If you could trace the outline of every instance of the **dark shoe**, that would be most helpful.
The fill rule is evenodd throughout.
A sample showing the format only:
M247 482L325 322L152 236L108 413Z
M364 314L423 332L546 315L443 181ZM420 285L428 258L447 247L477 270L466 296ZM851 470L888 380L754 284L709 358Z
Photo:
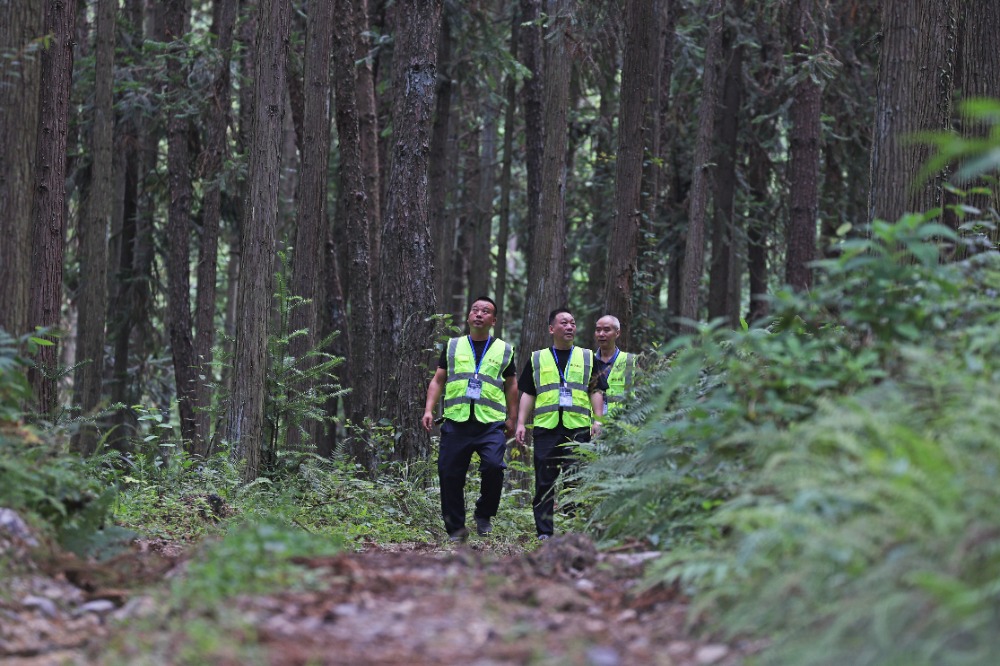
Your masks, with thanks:
M552 535L546 534L541 534L536 538L540 541L545 541L550 539Z
M491 519L481 517L477 515L474 515L474 519L476 524L476 531L479 536L488 536L492 531Z
M468 539L469 535L469 530L463 527L457 530L449 535L449 541L455 543L464 543Z

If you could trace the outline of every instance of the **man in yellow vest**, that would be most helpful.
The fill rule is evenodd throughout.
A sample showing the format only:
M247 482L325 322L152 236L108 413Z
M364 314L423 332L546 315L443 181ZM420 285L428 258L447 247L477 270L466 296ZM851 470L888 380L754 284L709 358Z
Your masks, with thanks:
M621 326L618 318L607 314L598 319L595 328L595 339L597 346L595 353L595 380L590 387L593 396L598 398L594 400L595 420L595 435L599 433L602 425L601 416L612 415L620 408L632 389L634 380L637 355L621 351L616 345L621 333Z
M436 371L428 387L422 424L428 432L433 428L435 405L444 393L444 407L438 463L443 521L450 540L462 543L468 536L464 491L472 454L477 453L480 459L481 490L474 514L477 533L485 537L492 532L492 519L496 514L500 503L505 465L506 437L513 435L517 404L516 372L513 346L490 335L496 320L496 304L490 297L480 296L473 302L468 317L469 335L448 340L443 348Z
M576 462L572 443L590 441L593 407L588 389L594 370L593 351L573 345L576 329L575 319L567 308L557 308L549 314L549 330L553 343L550 348L534 351L519 378L518 384L521 394L515 438L520 445L525 443L527 423L533 412L533 428L535 483L533 510L538 538L544 541L552 536L554 529L555 484L560 473Z

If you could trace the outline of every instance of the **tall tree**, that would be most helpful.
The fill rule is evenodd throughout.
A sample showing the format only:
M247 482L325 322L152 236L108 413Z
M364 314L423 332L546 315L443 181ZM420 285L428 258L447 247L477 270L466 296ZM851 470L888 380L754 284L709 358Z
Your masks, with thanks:
M195 407L199 380L198 363L195 356L190 291L190 255L193 190L190 145L190 115L184 107L195 103L190 99L187 78L189 70L186 57L187 45L184 39L190 28L190 6L187 0L167 0L165 10L166 39L171 43L171 52L167 62L168 84L167 97L169 101L167 127L169 203L166 236L167 300L167 321L179 411L181 436L186 446L191 452L201 450L202 433L198 431Z
M44 32L53 37L41 56L41 80L45 83L40 87L36 150L34 166L33 233L29 319L29 327L58 327L60 322L63 282L63 261L67 214L65 196L66 162L76 13L77 3L58 0L46 0L44 14ZM35 367L29 374L36 401L36 411L42 415L53 416L58 402L58 385L57 378L58 344L41 348Z
M704 268L705 230L711 181L711 162L714 121L718 95L718 75L724 19L724 0L711 0L708 4L708 38L703 68L701 100L699 104L697 137L694 151L687 234L682 265L682 280L680 288L680 317L692 321L698 321L700 312L700 286Z
M381 211L380 178L378 107L376 103L371 32L368 0L357 0L349 4L353 12L353 27L355 39L355 50L358 64L356 78L360 147L369 225L370 253L370 275L377 275L382 233Z
M350 351L348 355L348 374L351 378L352 393L347 400L347 413L352 422L359 425L374 414L375 401L374 384L371 380L375 373L375 350L371 333L374 327L371 282L371 259L369 202L362 161L362 144L357 96L358 91L354 33L358 30L356 13L352 15L351 0L338 0L334 34L334 82L336 97L336 116L340 157L340 192L338 214L341 220L337 227L345 230L350 264L348 290L348 302L350 306ZM366 442L352 440L351 453L355 460L369 468Z
M791 6L790 34L794 51L793 66L796 70L789 115L791 126L789 137L790 166L789 181L791 204L786 236L786 283L796 290L803 291L809 289L812 283L812 270L809 264L816 256L816 234L819 204L819 171L822 133L821 118L822 85L820 73L814 67L826 49L824 45L826 2L822 0L796 0Z
M717 169L714 185L711 242L712 251L709 274L708 320L723 318L731 328L739 325L741 270L738 262L740 230L734 211L737 182L738 137L743 89L742 67L743 47L735 27L727 24L723 39L723 56L725 70L716 121L716 156ZM732 4L735 25L742 22L743 0L737 0Z
M522 247L532 247L532 235L539 222L542 179L542 157L544 150L544 137L542 72L543 64L542 37L543 31L541 17L542 0L520 0L521 28L519 32L519 55L521 62L530 75L524 79L521 91L521 103L524 115L524 143L526 179L526 223L523 230Z
M333 49L334 7L332 1L309 4L306 34L304 73L303 135L297 200L298 216L293 254L291 288L292 294L305 300L290 313L290 330L306 332L290 340L289 352L299 365L310 363L307 354L318 344L318 311L321 293L316 277L322 270L327 224L327 172L329 164L331 112L330 106L331 90L330 57ZM316 431L312 424L289 423L285 444L291 449L301 445L303 429ZM343 66L341 58L348 57L346 67L353 66L353 49L348 53L337 53L336 66ZM343 107L351 103L346 94L337 96L338 119ZM305 394L313 388L309 381L299 381L294 390ZM350 7L338 7L337 15L350 21ZM352 101L354 84L352 75L350 82ZM352 36L348 35L347 40L353 45Z
M449 11L442 14L440 33L437 48L437 73L436 106L431 134L428 181L429 213L432 242L435 249L435 287L436 301L444 313L451 311L451 286L456 230L455 220L448 214L448 185L450 181L452 117L453 90L451 54L452 42L452 19Z
M503 157L500 179L500 205L497 244L497 265L494 298L497 305L496 320L494 328L496 337L503 337L504 333L507 274L507 251L511 222L511 197L513 160L517 99L517 78L512 71L506 74L505 90L506 102L504 111L503 136ZM510 52L513 60L517 60L520 17L518 7L511 5L511 21Z
M279 161L286 81L286 63L291 11L289 0L261 0L258 5L258 18L252 112L253 124L249 139L248 205L244 213L241 242L240 279L236 317L237 323L233 383L227 414L226 436L232 447L233 459L244 463L243 478L251 481L259 475L264 420L268 322L271 310L271 282L274 265L275 233L278 211Z
M639 238L643 210L641 206L643 162L645 151L643 126L646 119L653 77L652 67L657 60L648 58L658 35L659 3L648 0L627 0L625 12L625 45L621 92L621 116L619 127L615 182L615 214L608 245L607 263L608 269L605 297L606 311L616 315L622 323L622 345L629 348L633 309L633 294Z
M0 68L0 153L4 156L0 163L0 248L0 327L14 334L26 333L28 322L32 227L32 191L33 167L36 151L41 61L40 54L43 33L44 5L36 0L20 0L5 4L4 20L0 22L0 54L4 59L4 66Z
M227 133L232 107L231 57L239 0L214 0L211 32L215 35L218 60L206 106L201 171L203 175L200 239L197 269L197 288L194 319L195 327L194 351L198 377L202 378L197 383L195 405L196 431L201 435L195 453L206 455L210 428L211 389L208 379L212 374L213 348L215 341L219 233L222 214L222 183L224 179L224 160L227 150Z
M429 319L436 307L432 272L433 252L429 236L427 176L431 124L437 78L436 61L442 2L438 0L402 0L396 4L396 35L392 64L393 103L392 112L393 132L380 266L378 344L378 355L384 359L379 377L380 413L389 418L398 429L393 456L400 461L424 458L429 454L430 441L415 417L422 407L427 378L426 349L433 335L433 326Z
M957 18L957 0L883 0L881 50L876 87L876 105L870 166L869 221L876 219L894 221L907 212L925 211L942 205L942 173L925 183L916 186L911 180L929 157L929 147L908 140L914 132L950 129Z
M537 224L532 232L531 253L527 271L527 289L520 355L522 366L532 350L546 346L548 313L552 308L565 303L568 294L565 279L565 200L569 97L572 60L568 33L572 27L575 0L546 0L546 12L549 23L546 29L544 79L544 146L541 165L541 194Z
M112 0L99 0L96 7L95 92L91 136L92 174L90 191L85 206L85 212L78 226L80 242L80 274L78 292L78 311L77 358L83 362L77 366L74 381L74 404L85 414L91 413L100 403L104 362L105 325L107 305L108 229L113 207L113 79L116 3ZM84 426L73 440L74 449L89 455L96 449L98 433L95 428Z

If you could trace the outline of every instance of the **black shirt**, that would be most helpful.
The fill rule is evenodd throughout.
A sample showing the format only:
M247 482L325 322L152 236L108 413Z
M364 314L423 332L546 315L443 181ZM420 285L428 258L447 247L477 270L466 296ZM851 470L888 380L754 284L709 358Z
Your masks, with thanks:
M530 357L518 379L518 387L521 392L533 396L537 396L537 391ZM555 349L557 366L561 372L565 373L566 366L569 361L572 349L567 350ZM590 430L586 428L580 428L572 429L564 427L562 423L562 409L559 409L559 426L550 430L565 434L572 440L573 435L583 430ZM594 386L597 380L596 371L596 358L589 382L590 387ZM589 388L587 392L592 393L594 388Z

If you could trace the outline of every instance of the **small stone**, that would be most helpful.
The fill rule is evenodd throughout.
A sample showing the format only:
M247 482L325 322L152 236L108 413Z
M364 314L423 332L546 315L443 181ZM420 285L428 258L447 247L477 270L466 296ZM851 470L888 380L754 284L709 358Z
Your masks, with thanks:
M36 609L47 617L52 618L57 615L58 609L55 603L46 597L32 596L25 597L22 601L22 605L28 608Z
M596 589L596 585L591 581L587 579L583 578L576 581L575 586L578 591L585 592L591 592Z
M8 508L0 508L0 532L3 532L21 541L26 545L30 547L37 547L38 543L27 524L16 512Z
M699 647L695 653L695 658L698 664L713 664L723 659L729 653L729 649L725 645L713 644Z
M621 659L617 651L611 647L603 646L596 646L587 650L586 657L588 666L617 666L621 663Z
M112 601L104 599L99 599L86 603L79 608L79 613L90 613L103 614L113 611L117 606Z

